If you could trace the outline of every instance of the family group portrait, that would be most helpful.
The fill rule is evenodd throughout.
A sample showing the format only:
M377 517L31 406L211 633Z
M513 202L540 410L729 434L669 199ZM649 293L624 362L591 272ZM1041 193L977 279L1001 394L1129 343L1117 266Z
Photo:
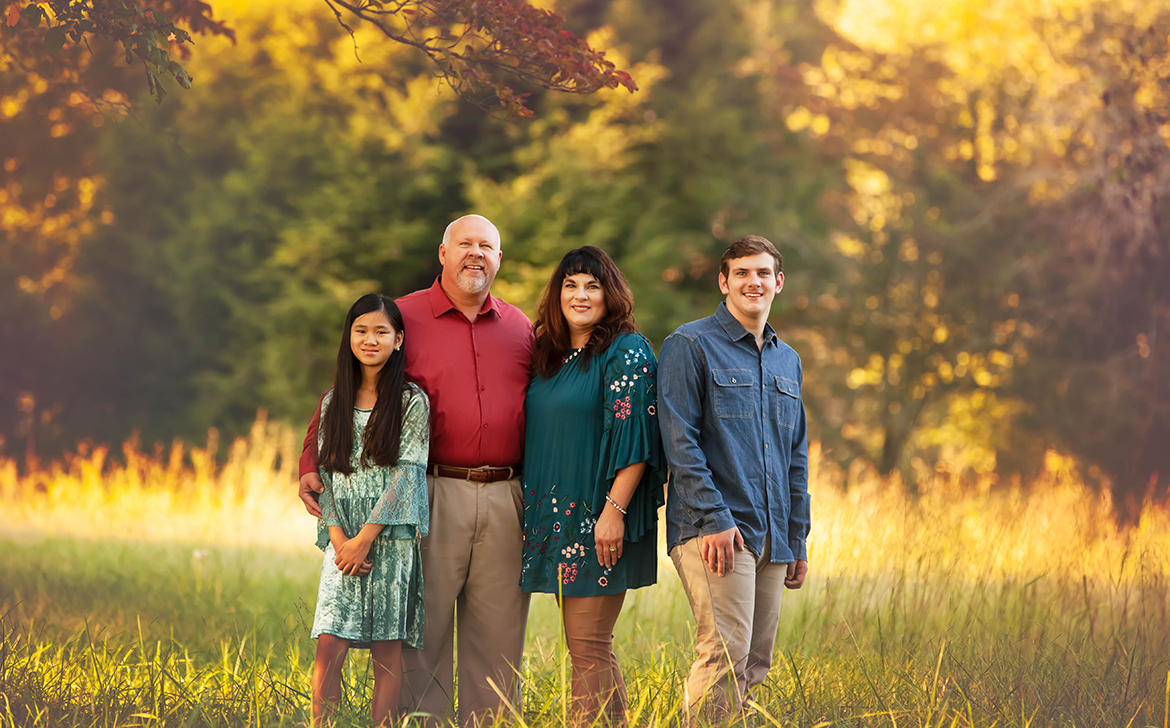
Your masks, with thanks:
M1003 727L1170 728L1170 2L1138 0L0 0L0 725L4 728L428 728Z

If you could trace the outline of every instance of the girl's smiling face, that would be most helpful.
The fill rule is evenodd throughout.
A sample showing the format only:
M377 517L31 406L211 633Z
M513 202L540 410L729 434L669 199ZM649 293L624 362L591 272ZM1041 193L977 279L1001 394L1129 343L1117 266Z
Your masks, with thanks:
M356 358L363 366L379 369L383 366L403 340L403 334L395 330L385 311L378 310L370 312L357 317L351 326L350 335L351 350Z

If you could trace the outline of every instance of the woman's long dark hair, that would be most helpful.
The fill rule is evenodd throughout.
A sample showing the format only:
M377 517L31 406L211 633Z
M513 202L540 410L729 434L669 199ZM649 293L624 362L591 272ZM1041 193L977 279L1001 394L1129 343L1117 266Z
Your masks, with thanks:
M350 461L354 433L353 411L361 381L361 365L351 348L351 330L357 317L373 312L384 311L396 332L404 333L403 319L394 301L384 294L367 294L358 299L347 313L338 354L331 401L322 419L323 439L319 460L322 469L347 475L354 471ZM404 407L403 390L405 383L405 337L403 345L391 354L379 373L377 384L377 400L364 431L361 463L382 466L396 466L399 456Z
M564 358L571 352L571 338L569 328L561 307L561 291L564 279L569 276L584 273L592 276L601 284L606 308L606 315L594 328L587 344L579 356L583 366L588 369L592 355L605 350L618 335L637 331L633 315L633 296L625 277L606 253L595 246L584 246L569 251L562 259L540 298L534 330L536 339L533 354L533 372L546 379L555 375L563 365Z

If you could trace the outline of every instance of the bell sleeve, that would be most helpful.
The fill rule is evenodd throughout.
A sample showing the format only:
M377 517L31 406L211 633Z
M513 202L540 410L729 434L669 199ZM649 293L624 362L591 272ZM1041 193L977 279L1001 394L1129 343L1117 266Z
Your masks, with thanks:
M409 385L403 396L409 398L403 418L400 440L398 465L383 469L383 492L373 507L366 522L391 526L400 525L416 527L419 537L429 535L429 513L425 473L429 447L429 402L426 394L417 386Z
M638 463L647 463L644 473L626 509L626 539L633 542L656 537L657 511L664 502L663 484L667 478L667 469L661 442L657 412L656 384L657 362L649 342L639 334L626 334L617 338L607 351L602 388L604 426L600 451L601 490L595 497L599 512L619 470Z

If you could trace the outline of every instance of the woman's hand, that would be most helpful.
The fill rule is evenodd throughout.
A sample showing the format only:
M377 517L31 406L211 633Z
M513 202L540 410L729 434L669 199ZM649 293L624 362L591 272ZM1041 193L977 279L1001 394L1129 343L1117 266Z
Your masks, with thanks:
M622 555L625 526L624 517L611 503L607 502L594 528L595 541L598 561L603 568L609 568L615 565Z
M373 564L367 557L372 541L364 538L360 533L357 537L346 540L338 547L335 542L335 564L344 574L352 576L363 576L369 572Z

